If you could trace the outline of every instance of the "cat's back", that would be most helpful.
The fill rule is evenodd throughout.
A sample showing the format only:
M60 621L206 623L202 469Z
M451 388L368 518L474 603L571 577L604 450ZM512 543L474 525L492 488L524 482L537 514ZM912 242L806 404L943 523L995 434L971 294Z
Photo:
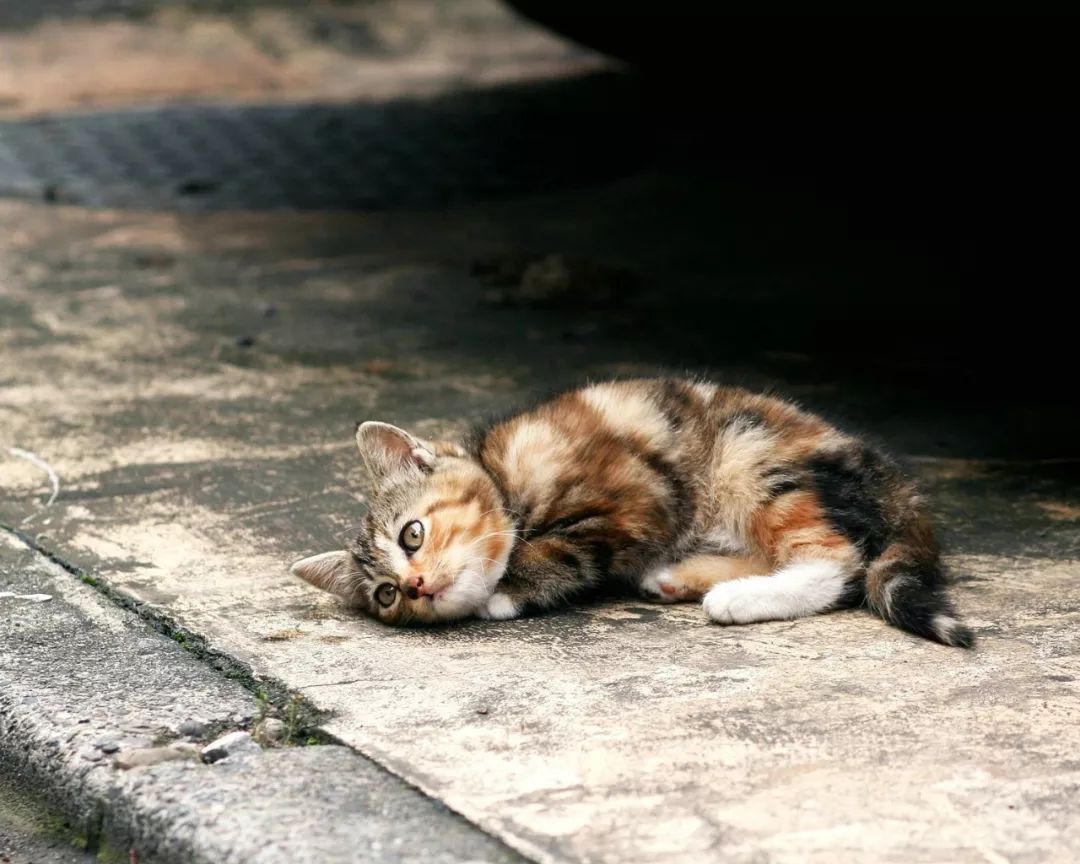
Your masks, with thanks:
M677 379L633 379L602 382L565 392L492 425L481 433L483 453L508 476L523 473L544 473L545 466L556 474L560 465L568 467L576 459L585 459L610 467L619 460L620 451L659 454L669 452L678 444L680 430L695 416L704 417L708 385L700 385L703 398L695 398L695 384Z
M649 520L668 523L687 519L707 484L702 472L710 460L715 434L713 413L718 390L714 385L678 379L634 379L599 383L569 391L489 427L480 435L478 455L528 521L551 523L582 512L618 512L634 523Z

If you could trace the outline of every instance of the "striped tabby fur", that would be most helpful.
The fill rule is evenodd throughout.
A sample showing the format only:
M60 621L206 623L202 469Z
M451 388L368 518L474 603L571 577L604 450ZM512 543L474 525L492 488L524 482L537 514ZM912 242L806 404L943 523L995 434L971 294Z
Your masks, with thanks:
M295 574L392 625L473 617L512 618L528 610L561 606L604 584L621 583L658 602L702 601L706 615L723 625L794 618L861 604L901 629L948 645L969 646L973 637L951 608L932 527L919 494L888 457L787 402L737 389L684 380L654 379L601 383L563 394L526 412L477 430L465 445L426 442L385 423L363 423L356 438L374 485L370 511L350 548L308 558L294 565Z

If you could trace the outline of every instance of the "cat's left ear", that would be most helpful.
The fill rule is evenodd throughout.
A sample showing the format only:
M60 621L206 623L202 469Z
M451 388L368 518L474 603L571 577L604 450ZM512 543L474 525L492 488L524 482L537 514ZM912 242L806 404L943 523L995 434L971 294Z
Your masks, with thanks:
M311 556L296 562L290 568L292 574L320 589L336 595L349 602L356 602L356 587L357 565L353 555L344 549Z
M433 467L437 457L432 445L395 426L380 422L369 421L359 424L356 434L357 446L374 483L381 484L390 478L405 472L428 473Z

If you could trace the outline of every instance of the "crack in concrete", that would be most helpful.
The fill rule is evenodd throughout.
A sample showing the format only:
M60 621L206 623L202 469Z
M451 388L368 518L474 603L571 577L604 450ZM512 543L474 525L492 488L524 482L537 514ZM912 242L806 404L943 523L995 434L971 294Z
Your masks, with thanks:
M478 834L498 844L515 857L521 853L503 839L487 830L395 768L344 742L314 723L332 714L314 708L305 702L301 693L272 678L259 678L250 667L229 655L211 648L203 637L177 625L170 619L140 601L125 595L90 574L83 568L65 559L16 527L0 521L0 531L87 585L112 605L134 614L156 631L170 638L199 661L230 678L258 698L266 697L287 719L289 711L300 711L302 719L295 737L300 743L312 735L318 745L332 745L326 750L316 746L315 751L325 752L339 746L353 753L388 779L394 778L414 793L429 801L441 811L452 815ZM107 819L112 818L101 801L93 800L79 818L80 843L89 855L113 851L105 844ZM211 723L208 736L215 737L226 729ZM177 735L170 735L155 742L155 746ZM0 748L0 765L6 757ZM41 782L42 789L49 789L48 782ZM254 728L260 718L249 721ZM235 723L227 727L235 730Z
M211 647L204 637L177 624L174 619L121 592L41 544L33 537L14 526L0 522L0 530L5 532L92 588L114 605L131 612L200 660L227 677L234 680L257 697L263 698L284 716L290 711L301 713L296 735L297 741L343 745L342 741L324 730L320 724L332 714L302 703L302 694L276 679L256 675L250 666L232 656Z
M305 690L323 687L341 686L373 680L369 678L357 678L340 681L298 685L297 690Z

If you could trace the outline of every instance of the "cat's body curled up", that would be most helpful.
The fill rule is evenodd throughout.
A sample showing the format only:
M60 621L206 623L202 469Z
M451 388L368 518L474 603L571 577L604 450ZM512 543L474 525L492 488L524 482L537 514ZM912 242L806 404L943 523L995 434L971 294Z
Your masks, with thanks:
M861 441L786 402L739 389L675 378L604 382L566 393L530 410L477 430L464 445L425 441L384 423L362 423L356 437L374 486L370 509L356 539L345 549L297 561L292 572L390 624L446 621L465 617L514 618L529 609L561 606L606 582L617 581L658 602L702 600L705 614L723 625L796 618L862 603L899 628L948 645L969 646L973 636L952 611L932 526L915 488L890 460Z

